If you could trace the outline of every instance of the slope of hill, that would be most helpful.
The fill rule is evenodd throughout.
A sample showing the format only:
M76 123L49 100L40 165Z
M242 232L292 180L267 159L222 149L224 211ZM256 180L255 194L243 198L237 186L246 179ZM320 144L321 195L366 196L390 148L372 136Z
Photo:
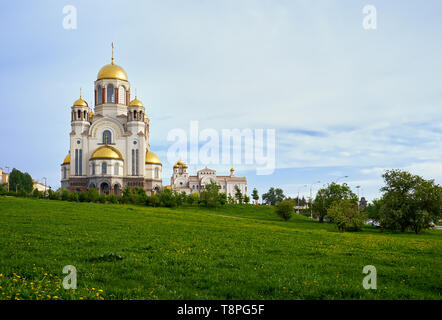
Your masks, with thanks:
M227 207L214 210L199 208L183 208L173 209L123 205L80 203L0 197L0 299L439 299L442 286L442 233L437 230L424 232L420 235L381 232L369 226L359 233L339 233L333 225L320 223L301 216L296 216L288 222L280 221L271 208L266 206ZM363 276L362 270L365 265L374 265L377 270L377 290L365 290L362 285ZM63 269L67 265L73 265L77 270L77 291L65 290L62 285Z

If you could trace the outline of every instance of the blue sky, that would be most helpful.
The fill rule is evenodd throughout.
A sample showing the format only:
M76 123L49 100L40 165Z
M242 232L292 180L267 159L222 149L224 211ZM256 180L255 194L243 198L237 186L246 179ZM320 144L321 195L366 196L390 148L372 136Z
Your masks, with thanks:
M402 168L442 183L442 22L440 18L442 2L434 1L216 1L10 1L3 4L1 12L0 83L3 111L0 120L0 167L8 166L29 172L36 180L46 176L52 188L59 188L60 164L68 151L70 124L70 107L83 87L83 96L90 102L98 70L110 60L110 43L115 42L115 62L125 68L131 83L146 106L151 122L151 147L163 160L163 184L170 183L171 164L166 162L166 151L171 144L166 133L175 128L188 129L191 120L198 120L201 129L259 128L276 130L276 171L272 175L256 176L254 165L237 166L236 174L248 176L249 190L256 186L262 194L272 186L280 186L289 195L308 195L310 187L303 187L319 180L312 190L348 174L346 181L352 186L361 185L360 193L371 199L379 196L383 169ZM77 7L78 25L76 30L63 30L63 7L69 4ZM367 3L377 7L377 30L364 30L362 9ZM226 174L229 167L213 166L222 174Z

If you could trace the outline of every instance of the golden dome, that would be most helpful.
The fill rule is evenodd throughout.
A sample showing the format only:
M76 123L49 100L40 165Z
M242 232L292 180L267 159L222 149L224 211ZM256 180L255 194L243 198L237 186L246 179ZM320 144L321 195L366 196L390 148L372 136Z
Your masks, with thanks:
M81 95L80 98L74 102L73 106L89 107L88 106L88 105L86 101L82 99Z
M178 160L174 166L173 168L178 168L182 166L184 168L188 168L187 164L180 160Z
M123 160L123 158L120 152L115 148L111 146L106 145L100 147L96 149L92 155L91 159L110 159Z
M130 102L129 106L134 107L132 106L139 107L144 107L141 101L137 99L137 97L135 97L135 99Z
M150 151L148 151L147 150L146 155L145 163L150 164L157 164L161 165L161 162L158 156L154 153Z
M63 162L63 166L65 164L70 164L70 152L65 158Z
M97 80L106 79L116 79L121 80L128 81L128 78L126 73L123 68L117 65L116 66L113 62L110 64L106 65L101 68L97 76Z

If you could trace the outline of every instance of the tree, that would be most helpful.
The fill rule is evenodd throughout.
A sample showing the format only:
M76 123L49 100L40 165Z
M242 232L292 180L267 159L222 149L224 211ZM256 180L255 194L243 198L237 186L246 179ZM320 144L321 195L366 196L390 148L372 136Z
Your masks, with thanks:
M293 200L284 200L284 201L277 203L275 209L276 213L286 221L287 221L290 219L294 212L294 208L295 204L294 204Z
M255 187L252 192L252 198L254 199L255 203L257 203L259 199L259 196L258 191Z
M384 180L386 185L380 189L383 193L382 200L382 205L380 211L380 223L388 229L399 229L402 233L410 226L417 235L421 230L430 227L430 222L437 221L442 217L442 186L434 184L434 180L426 180L421 177L402 170L397 169L395 170L387 170L383 175Z
M271 187L268 192L263 194L262 197L264 203L272 205L276 205L277 203L281 202L285 199L285 195L283 194L283 190L279 188L274 189L276 188Z
M204 190L201 192L200 199L202 205L208 207L216 207L220 205L219 198L219 191L220 187L217 183L212 180L211 181L211 182L205 186Z
M320 189L317 193L312 206L313 211L317 214L319 218L319 222L323 222L329 208L337 201L347 199L353 202L357 205L358 198L356 194L352 192L349 186L345 183L341 185L336 183L331 183L325 188Z
M244 196L244 203L248 204L249 202L250 204L250 198L246 193Z
M97 189L93 188L89 188L86 193L87 193L87 200L90 202L97 202L99 199L100 194L99 193Z
M27 173L23 173L19 170L14 168L11 172L9 178L9 186L11 191L17 191L17 192L21 191L27 193L31 193L33 189L33 181L31 176Z
M235 198L239 204L242 204L244 199L243 196L243 195L239 187L237 186L235 186Z
M366 218L364 213L358 209L357 203L354 202L353 199L342 199L337 201L334 201L330 208L327 209L327 213L326 217L329 218L332 223L336 224L338 228L341 232L346 231L357 231L361 229L365 222Z

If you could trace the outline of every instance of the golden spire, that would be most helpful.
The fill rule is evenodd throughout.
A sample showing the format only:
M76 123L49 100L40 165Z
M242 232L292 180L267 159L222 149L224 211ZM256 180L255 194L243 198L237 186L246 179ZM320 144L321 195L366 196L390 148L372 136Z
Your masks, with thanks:
M112 41L112 57L111 64L114 65L114 45Z
M82 88L80 86L80 100L82 97Z

